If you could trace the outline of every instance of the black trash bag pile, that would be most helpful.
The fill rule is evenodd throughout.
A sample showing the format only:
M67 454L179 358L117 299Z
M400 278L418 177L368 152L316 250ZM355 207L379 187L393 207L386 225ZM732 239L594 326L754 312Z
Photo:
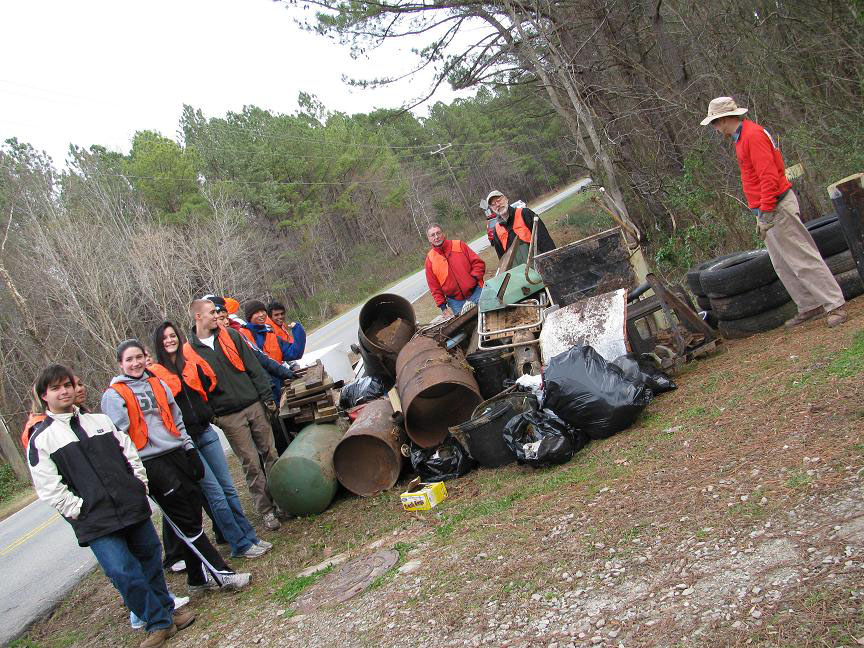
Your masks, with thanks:
M358 405L375 400L383 396L387 393L387 389L382 378L375 376L365 376L346 385L341 389L340 396L339 405L343 410L347 410Z
M474 466L474 462L466 450L454 439L448 436L443 443L434 448L421 448L412 443L410 457L412 468L421 478L424 482L437 481L444 481L460 477L468 473Z
M572 427L548 410L524 412L511 418L503 432L504 440L516 456L518 463L536 467L542 467L566 463L581 449L588 443L588 437Z
M649 354L641 354L629 353L616 358L612 363L621 368L625 377L638 385L646 385L655 395L677 389L677 386L671 378L659 369L654 358Z
M639 385L626 378L621 368L608 362L590 346L577 346L552 358L548 364L544 373L545 395L543 406L592 439L606 438L630 426L653 398L653 391L644 385Z

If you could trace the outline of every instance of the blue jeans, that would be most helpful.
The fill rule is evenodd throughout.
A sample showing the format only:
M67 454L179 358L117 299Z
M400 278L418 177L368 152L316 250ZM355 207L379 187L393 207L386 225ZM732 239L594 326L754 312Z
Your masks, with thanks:
M458 300L450 297L446 297L447 304L455 316L459 316L464 305L468 300L476 304L479 302L480 296L482 291L482 287L478 285L467 299L463 300Z
M160 541L151 521L147 520L90 541L89 545L103 570L121 595L126 606L145 622L147 632L172 627L174 604L168 590L163 573Z
M198 436L197 445L204 464L205 475L198 483L209 504L215 522L224 537L231 546L232 556L236 557L258 542L257 536L253 527L246 517L229 471L225 455L217 434L212 426Z

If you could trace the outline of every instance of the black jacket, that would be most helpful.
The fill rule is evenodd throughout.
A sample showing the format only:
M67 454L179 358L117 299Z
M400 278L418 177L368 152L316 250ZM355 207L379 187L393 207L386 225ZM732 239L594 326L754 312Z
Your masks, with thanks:
M210 366L216 375L219 392L211 395L208 402L217 417L238 412L248 407L257 401L267 401L273 399L269 378L250 347L236 331L227 329L243 361L245 371L238 371L226 357L217 338L214 344L215 350L202 343L193 332L188 339L193 348Z
M490 240L494 248L499 260L507 250L512 247L515 241L519 240L513 229L516 208L508 206L508 217L505 226L508 234L507 239L507 248L503 247L497 235L497 229L494 225L490 230ZM538 230L536 240L536 253L538 254L550 251L557 248L542 220L538 218ZM526 207L522 207L522 217L525 224L529 231L533 231L533 218L538 215Z
M58 511L71 525L81 546L86 546L90 541L149 519L151 512L147 497L147 479L144 467L130 438L118 430L108 416L101 414L49 414L47 418L37 426L28 442L27 458L36 491L39 497Z

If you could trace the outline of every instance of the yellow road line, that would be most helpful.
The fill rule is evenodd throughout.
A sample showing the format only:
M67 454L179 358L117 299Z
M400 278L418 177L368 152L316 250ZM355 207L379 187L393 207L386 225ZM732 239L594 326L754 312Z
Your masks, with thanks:
M54 513L52 517L32 529L5 547L0 552L0 557L5 556L34 536L61 518L57 513Z

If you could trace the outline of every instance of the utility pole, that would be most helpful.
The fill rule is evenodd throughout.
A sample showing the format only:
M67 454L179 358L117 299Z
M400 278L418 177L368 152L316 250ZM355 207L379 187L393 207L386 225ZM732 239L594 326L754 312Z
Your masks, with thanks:
M449 143L445 146L439 145L439 149L435 151L430 152L430 155L436 155L440 154L448 169L456 188L459 193L466 211L466 215L470 218L471 214L471 207L460 186L453 170L444 152L449 148L452 147L452 143Z

